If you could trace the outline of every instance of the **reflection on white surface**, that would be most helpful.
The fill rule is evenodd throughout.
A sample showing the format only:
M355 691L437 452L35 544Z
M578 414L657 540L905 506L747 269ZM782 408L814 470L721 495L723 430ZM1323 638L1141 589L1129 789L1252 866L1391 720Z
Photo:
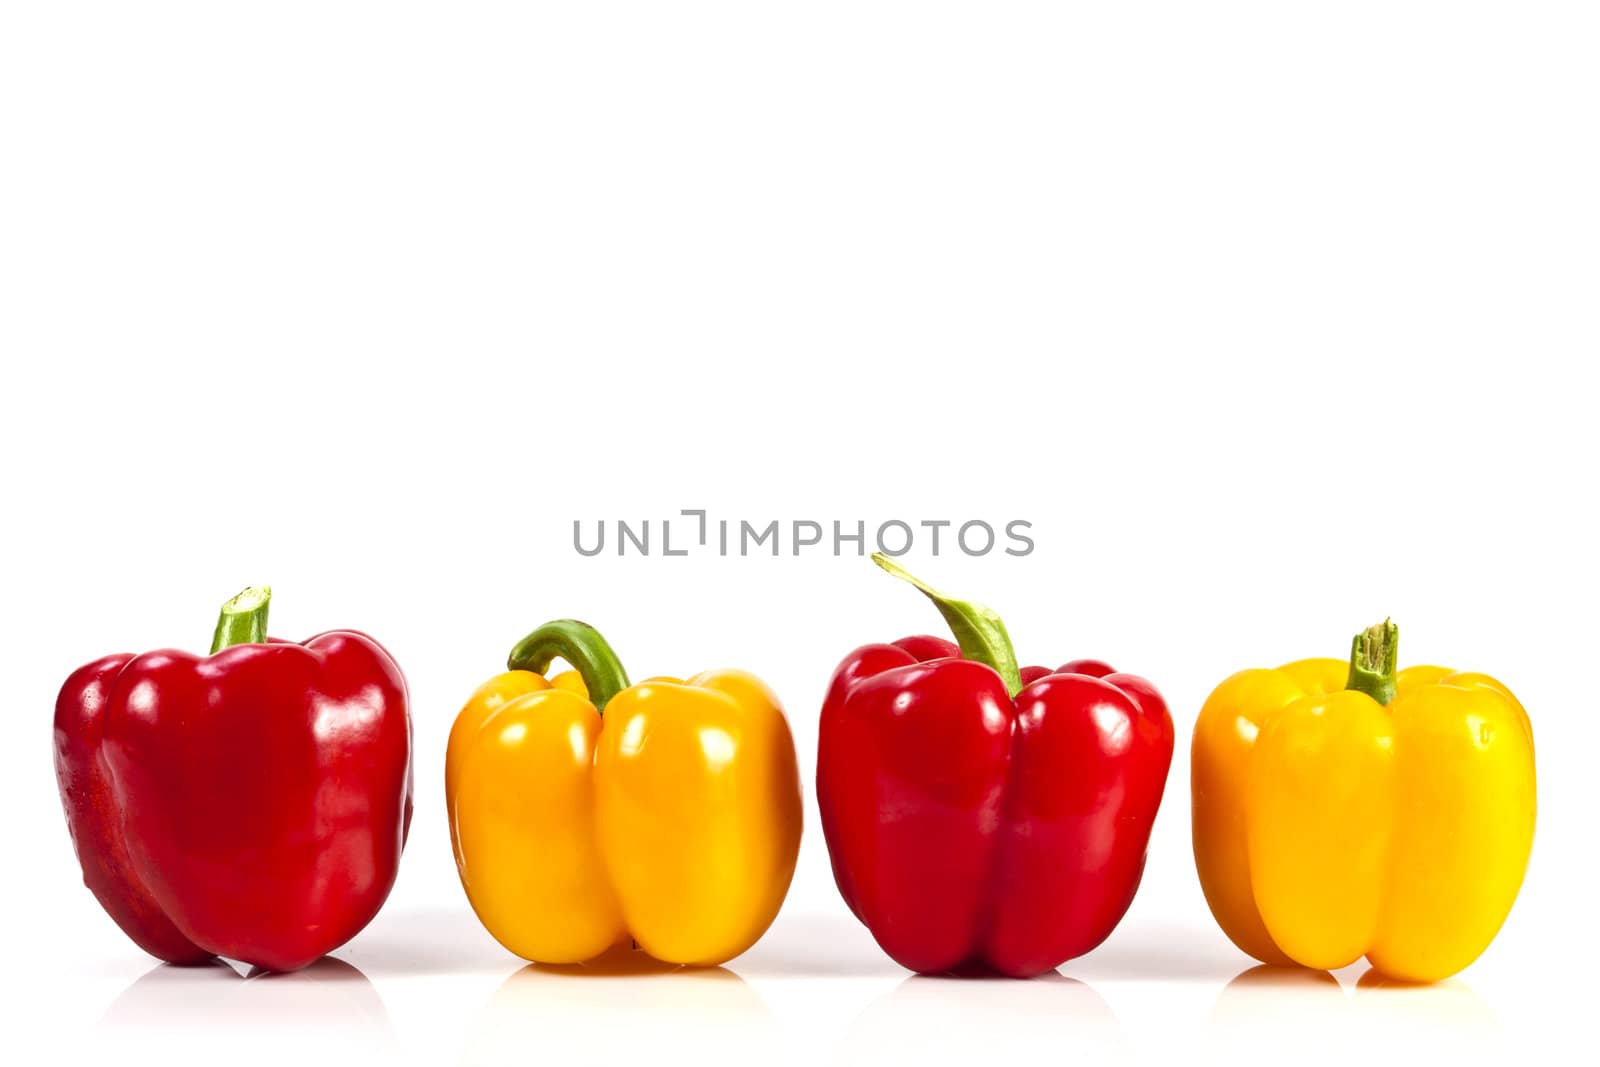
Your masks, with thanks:
M135 980L89 977L82 961L63 964L64 985L43 986L33 1009L50 1033L48 1062L184 1063L357 1064L661 1064L714 1062L871 1064L1074 1063L1190 1063L1269 1064L1419 1062L1438 1067L1505 1061L1510 1050L1535 1063L1543 1030L1530 1027L1520 985L1495 985L1492 971L1425 987L1389 984L1360 966L1334 973L1249 966L1222 941L1150 925L1133 929L1058 973L1027 981L990 977L917 977L898 969L849 915L786 915L755 950L718 969L669 968L638 952L619 953L586 967L530 967L504 952L463 908L394 912L329 959L297 975L242 977L223 965L196 968L150 967ZM1528 994L1566 1017L1545 988Z
M621 949L587 965L545 966L530 964L510 975L490 997L472 1026L462 1062L471 1066L526 1062L534 1049L542 1063L634 1063L655 1061L668 1049L677 1057L691 1058L696 1049L714 1053L719 1062L764 1062L772 1060L781 1042L765 1003L742 978L723 968L682 968L661 964L637 950Z
M1339 1054L1336 1043L1350 1039L1347 996L1336 978L1327 972L1296 968L1277 968L1262 965L1249 968L1232 979L1218 993L1203 1031L1206 1049L1216 1055L1250 1053L1296 1057L1304 1053L1309 1043L1317 1053Z
M380 1055L394 1046L393 1034L383 1000L359 969L330 956L295 974L281 975L254 971L243 975L224 963L187 967L158 964L127 987L105 1011L89 1040L134 1061L170 1057L178 1062L200 1062L226 1049L230 1057L263 1062L303 1057L309 1040L320 1053L342 1050L350 1054Z
M1047 1049L1051 1062L1133 1063L1132 1051L1122 1027L1106 1001L1088 984L1053 972L1027 981L996 977L954 977L908 976L889 993L873 1001L850 1023L837 1056L839 1063L879 1065L896 1062L1028 1062Z
M1241 972L1217 995L1206 1031L1210 1051L1257 1058L1306 1056L1308 1037L1318 1060L1369 1058L1380 1049L1385 1057L1443 1059L1453 1064L1500 1061L1505 1055L1499 1021L1485 1000L1460 978L1422 987L1391 982L1369 970L1348 987L1328 972L1260 966Z
M1499 1019L1490 1004L1462 978L1454 978L1430 985L1411 985L1382 978L1377 972L1369 970L1357 981L1352 1003L1358 1025L1384 1033L1392 1041L1426 1050L1432 1055L1443 1054L1467 1059L1469 1052L1476 1057L1500 1059L1503 1053L1503 1034Z

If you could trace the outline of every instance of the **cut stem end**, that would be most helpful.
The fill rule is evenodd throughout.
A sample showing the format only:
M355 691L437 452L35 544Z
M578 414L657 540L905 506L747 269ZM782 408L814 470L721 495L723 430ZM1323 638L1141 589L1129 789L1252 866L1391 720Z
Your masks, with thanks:
M1398 626L1387 619L1364 630L1353 637L1349 674L1346 689L1365 693L1382 706L1386 706L1394 699L1397 668Z
M222 605L211 648L212 655L233 645L261 643L267 641L267 626L271 597L271 587L248 587Z

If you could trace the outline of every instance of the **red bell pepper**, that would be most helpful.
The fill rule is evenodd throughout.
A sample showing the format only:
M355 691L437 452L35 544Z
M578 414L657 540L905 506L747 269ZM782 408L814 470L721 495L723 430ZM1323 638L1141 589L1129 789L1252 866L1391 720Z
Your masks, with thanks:
M1149 681L1085 659L1054 670L1018 666L1004 625L993 611L937 593L878 553L874 562L928 594L950 625L960 645L926 635L861 647L836 669L821 713L817 791L822 823L838 887L847 903L892 958L914 972L941 972L971 965L1022 978L1044 973L1100 944L1122 918L1136 891L1173 751L1174 728L1166 704Z
M269 590L247 590L224 606L210 657L171 650L108 656L82 667L67 680L58 697L54 721L55 765L65 814L87 885L111 917L143 950L172 963L196 962L216 954L278 972L302 968L353 937L375 915L394 883L412 811L411 730L404 677L386 651L369 637L350 631L330 631L299 644L266 639Z

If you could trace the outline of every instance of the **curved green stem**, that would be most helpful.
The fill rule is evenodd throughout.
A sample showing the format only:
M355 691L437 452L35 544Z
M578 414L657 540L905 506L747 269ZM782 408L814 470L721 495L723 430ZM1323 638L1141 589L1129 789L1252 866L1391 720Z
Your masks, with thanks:
M1398 639L1398 627L1388 619L1381 623L1373 625L1355 636L1353 640L1349 674L1346 689L1365 693L1380 705L1386 707L1394 700Z
M248 587L222 605L210 652L214 654L225 648L240 644L265 642L267 638L267 625L271 594L270 587Z
M933 602L950 627L964 658L985 664L1000 674L1009 695L1016 696L1022 688L1019 668L1013 647L1003 622L995 612L979 604L955 599L934 589L902 568L881 551L871 555L872 561L887 572L910 583Z
M590 700L601 713L614 696L629 686L627 675L613 649L592 626L577 620L563 619L546 623L523 638L513 649L508 658L508 669L527 670L543 674L555 658L561 658L578 671L584 682Z

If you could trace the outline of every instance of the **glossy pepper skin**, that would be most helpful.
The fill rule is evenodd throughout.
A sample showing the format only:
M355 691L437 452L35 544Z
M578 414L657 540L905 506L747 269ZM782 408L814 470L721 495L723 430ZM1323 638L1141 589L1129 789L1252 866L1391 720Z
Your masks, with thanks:
M998 617L917 584L945 613L962 644L923 635L856 649L835 670L821 714L817 784L819 808L837 885L847 903L893 960L925 974L976 965L1018 978L1038 975L1094 948L1111 933L1135 895L1172 754L1173 726L1166 705L1151 683L1096 661L1078 660L1053 671L1040 667L1017 668ZM901 577L910 577L883 558L874 559Z
M446 762L446 796L457 868L479 921L509 950L527 960L556 964L587 961L631 940L656 959L678 964L716 965L743 953L766 931L786 896L797 858L802 822L798 766L788 724L776 698L755 676L736 670L707 671L684 681L659 677L631 686L610 648L591 626L562 619L536 630L513 650L507 671L482 684L459 713L451 731ZM557 655L578 669L547 680L543 673Z
M105 657L75 671L60 691L55 712L55 762L62 803L86 884L120 927L144 950L168 962L192 964L216 954L278 972L302 968L350 939L377 913L395 879L411 812L410 724L404 676L385 650L369 637L352 631L329 631L298 645L265 638L267 591L248 590L226 606L218 631L219 651L206 657L173 650Z
M1387 622L1356 636L1351 661L1315 659L1234 674L1214 690L1199 715L1192 746L1193 846L1202 887L1217 922L1240 949L1266 963L1336 970L1365 956L1377 971L1413 983L1441 980L1464 969L1488 947L1509 912L1524 876L1535 830L1536 790L1533 736L1527 713L1505 686L1486 675L1423 665L1395 672L1397 629Z

